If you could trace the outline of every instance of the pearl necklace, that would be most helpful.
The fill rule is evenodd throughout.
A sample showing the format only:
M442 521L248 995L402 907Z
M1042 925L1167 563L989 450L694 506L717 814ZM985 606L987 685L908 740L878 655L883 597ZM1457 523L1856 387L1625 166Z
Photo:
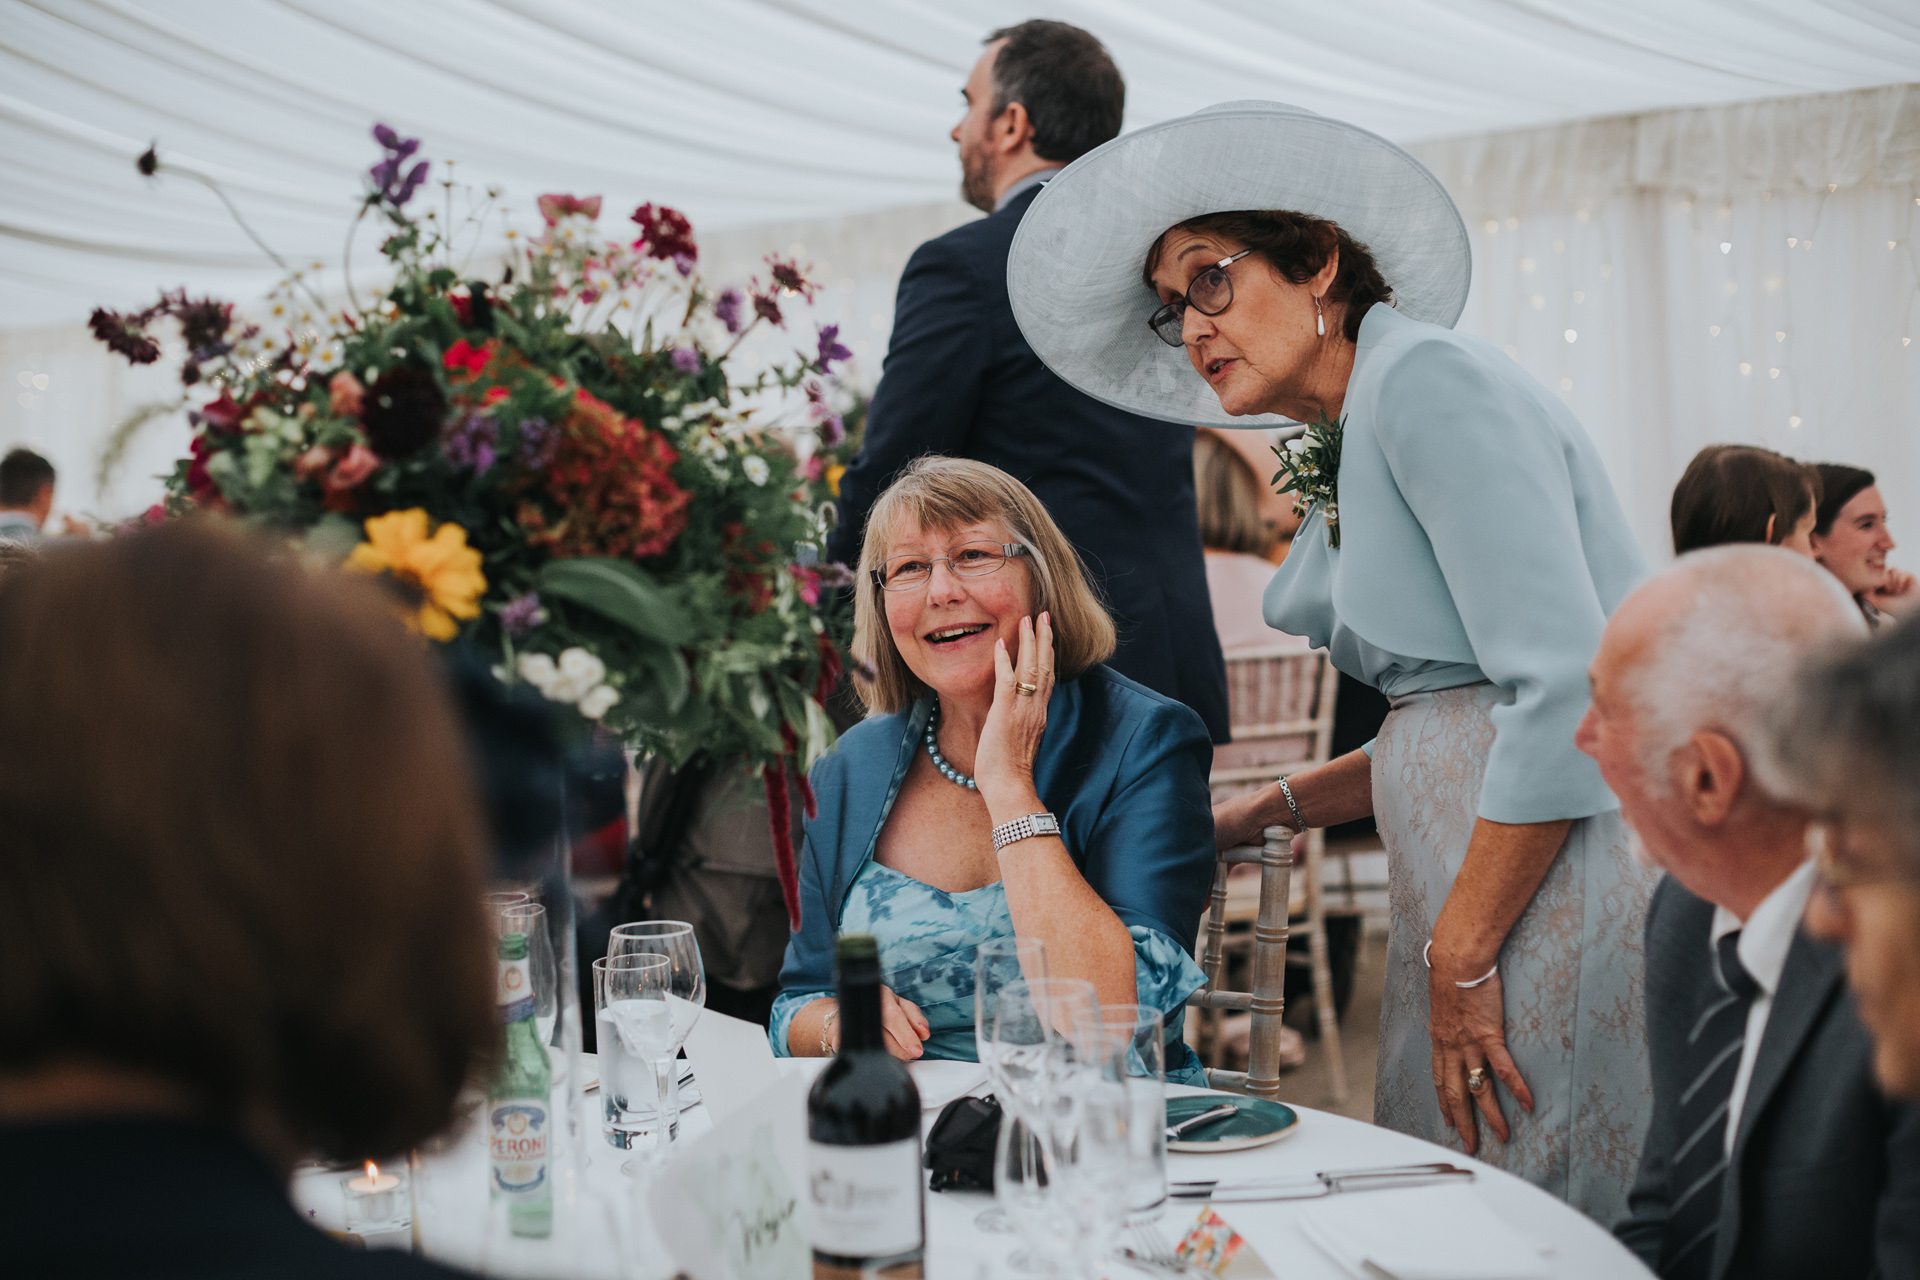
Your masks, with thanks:
M937 726L939 718L939 704L936 696L925 733L924 742L928 756L939 772L951 782L967 789L977 791L977 783L973 778L960 772L944 758L937 745Z

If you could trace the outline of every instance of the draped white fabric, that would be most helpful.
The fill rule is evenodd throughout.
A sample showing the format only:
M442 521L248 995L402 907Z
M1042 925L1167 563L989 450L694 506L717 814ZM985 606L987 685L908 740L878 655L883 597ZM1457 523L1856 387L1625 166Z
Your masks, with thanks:
M180 283L247 301L279 276L203 186L135 175L131 158L156 139L167 157L218 177L267 241L336 290L345 228L380 118L423 141L463 184L498 185L523 223L542 190L605 194L609 228L642 199L680 206L696 220L710 277L742 280L770 250L810 259L827 283L812 318L842 324L863 382L878 376L898 273L913 245L973 214L953 202L956 90L986 31L1032 15L1010 0L404 0L0 0L0 377L0 443L33 442L62 468L61 508L122 515L145 506L184 429L156 423L102 491L92 475L110 425L138 402L177 393L160 370L128 371L75 325L94 304L137 305ZM1855 460L1887 472L1896 512L1920 495L1920 394L1915 393L1912 230L1919 135L1914 94L1899 89L1789 98L1913 79L1920 64L1920 9L1890 0L1500 0L1195 3L1076 0L1046 10L1100 34L1129 78L1128 128L1236 97L1280 98L1354 120L1415 147L1450 187L1474 231L1475 285L1463 326L1498 342L1565 394L1602 443L1648 551L1663 554L1665 497L1687 456L1707 439L1757 439L1805 456ZM760 350L811 341L800 319L755 341ZM369 240L356 248L356 272L369 271ZM1747 106L1652 110L1746 100Z

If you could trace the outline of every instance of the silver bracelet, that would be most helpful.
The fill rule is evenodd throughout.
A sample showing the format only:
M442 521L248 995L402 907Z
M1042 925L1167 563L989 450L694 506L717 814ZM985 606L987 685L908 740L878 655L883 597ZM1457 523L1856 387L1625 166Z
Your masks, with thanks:
M837 1003L826 1012L823 1019L820 1043L821 1056L834 1056L835 1050L830 1038L833 1023L839 1012Z
M1475 980L1463 982L1455 980L1454 984L1457 988L1470 989L1478 987L1490 980L1498 973L1498 964L1497 959L1495 965L1483 976ZM1430 971L1431 967L1429 955L1432 944L1430 939L1423 949L1423 962Z
M1278 779L1278 783L1294 820L1294 829L1296 833L1305 832L1307 828L1290 788L1288 777L1284 775Z

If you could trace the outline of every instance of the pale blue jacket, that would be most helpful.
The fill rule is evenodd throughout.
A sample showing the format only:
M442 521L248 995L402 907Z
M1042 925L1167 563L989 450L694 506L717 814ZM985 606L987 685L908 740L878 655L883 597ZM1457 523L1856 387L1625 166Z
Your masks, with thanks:
M1567 407L1506 356L1485 342L1375 305L1363 319L1347 393L1337 495L1342 546L1329 549L1321 512L1310 512L1264 598L1268 623L1328 649L1336 666L1391 696L1488 680L1510 691L1512 699L1491 713L1496 734L1478 802L1478 816L1508 824L1584 817L1618 807L1592 760L1576 750L1572 738L1590 700L1587 672L1608 616L1647 570L1593 442Z

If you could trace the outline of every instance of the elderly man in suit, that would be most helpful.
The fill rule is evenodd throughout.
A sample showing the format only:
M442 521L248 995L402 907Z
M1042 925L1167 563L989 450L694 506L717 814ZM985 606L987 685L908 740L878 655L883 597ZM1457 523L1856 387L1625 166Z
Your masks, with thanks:
M1644 856L1668 872L1655 893L1646 924L1646 1009L1655 1106L1620 1237L1664 1278L1902 1276L1920 1274L1920 1112L1887 1101L1874 1085L1871 1043L1844 985L1841 953L1798 929L1816 873L1803 851L1809 815L1761 789L1752 772L1766 745L1765 718L1789 693L1803 659L1823 642L1863 631L1860 615L1834 581L1805 559L1772 547L1730 546L1689 554L1626 598L1609 623L1592 666L1593 702L1577 736L1619 798Z
M990 215L918 247L899 284L893 332L860 452L840 481L840 518L828 553L841 562L856 564L871 503L907 462L928 453L970 458L998 466L1031 487L1083 558L1115 617L1120 647L1109 663L1123 674L1196 710L1217 743L1229 739L1225 676L1207 585L1192 476L1193 431L1117 410L1071 388L1040 361L1022 336L1008 303L1007 260L1015 230L1047 178L1071 161L1119 134L1124 100L1123 79L1097 38L1066 23L1036 20L992 33L963 90L968 112L951 134L959 148L964 198Z

